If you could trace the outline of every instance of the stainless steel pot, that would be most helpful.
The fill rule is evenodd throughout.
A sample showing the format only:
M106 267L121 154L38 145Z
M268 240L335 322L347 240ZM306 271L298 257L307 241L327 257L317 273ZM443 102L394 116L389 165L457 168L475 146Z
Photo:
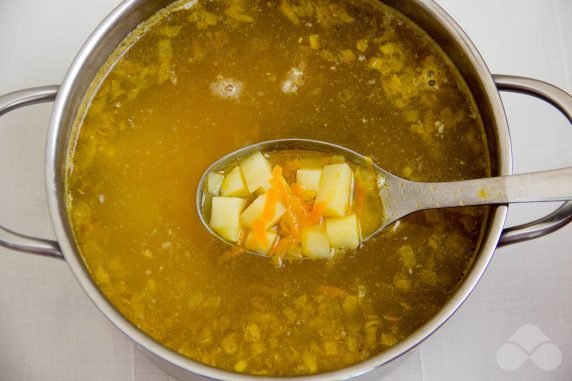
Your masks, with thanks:
M28 105L55 100L47 144L45 167L46 171L46 187L50 213L57 241L51 241L25 236L0 227L0 245L11 249L64 259L89 297L108 319L149 354L155 363L177 378L186 379L199 375L215 379L252 380L262 378L237 374L212 368L181 356L149 338L118 313L99 290L89 275L73 242L64 197L65 164L72 125L87 89L100 67L124 37L140 23L168 4L171 0L125 0L102 22L85 43L72 64L61 86L49 86L18 91L0 97L0 116L14 109ZM572 123L572 96L553 86L534 79L502 75L491 75L475 47L457 24L433 0L383 0L389 5L399 10L425 30L446 52L462 73L476 100L486 127L488 143L491 151L494 175L509 175L512 171L511 147L508 127L498 90L518 92L537 97L556 106ZM303 378L317 380L332 380L347 379L383 366L388 370L398 363L397 359L418 345L447 321L473 290L486 268L497 247L540 237L561 228L572 220L572 202L568 202L546 217L521 225L505 229L504 224L508 206L496 206L490 215L486 233L475 261L459 289L443 308L428 322L405 340L388 350L361 363L339 370Z

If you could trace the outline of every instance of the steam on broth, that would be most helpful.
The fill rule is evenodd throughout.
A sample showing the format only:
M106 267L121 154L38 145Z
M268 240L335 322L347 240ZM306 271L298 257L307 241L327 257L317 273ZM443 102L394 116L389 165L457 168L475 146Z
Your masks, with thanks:
M194 203L198 182L207 167L223 155L254 142L283 138L309 138L339 144L371 157L380 166L405 178L422 181L450 181L488 176L490 168L482 121L468 89L454 66L430 38L402 15L381 3L355 0L288 0L263 2L255 0L196 0L174 3L134 30L112 55L95 80L77 122L69 155L67 179L68 209L76 244L93 278L110 302L130 321L155 340L185 356L222 369L258 375L305 375L337 369L366 359L399 343L432 317L456 290L475 254L486 217L487 207L425 211L402 219L362 247L328 261L292 261L279 268L268 259L241 254L210 234L201 224Z

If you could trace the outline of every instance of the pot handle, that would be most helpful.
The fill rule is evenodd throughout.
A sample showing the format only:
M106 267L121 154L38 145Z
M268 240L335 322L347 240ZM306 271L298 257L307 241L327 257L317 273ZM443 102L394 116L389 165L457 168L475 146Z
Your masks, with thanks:
M63 255L57 242L49 240L23 235L10 230L0 225L0 245L13 250L36 254L49 257L64 259ZM6 94L0 97L0 116L18 108L29 105L53 101L56 97L59 86L46 86L42 87L32 88Z
M501 91L515 92L536 97L552 105L565 115L572 124L572 96L561 89L557 87L542 81L530 78L506 75L492 75L497 87ZM528 223L523 224L504 229L499 241L499 246L503 246L538 238L553 232L563 227L572 221L572 201L564 203L554 211L548 215Z

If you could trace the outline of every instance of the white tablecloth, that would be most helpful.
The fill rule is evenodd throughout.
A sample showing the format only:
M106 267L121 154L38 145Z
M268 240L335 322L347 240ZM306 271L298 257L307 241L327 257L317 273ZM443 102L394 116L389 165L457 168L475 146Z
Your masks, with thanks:
M473 295L445 326L434 335L400 367L389 376L387 380L570 380L572 376L572 252L572 225L545 238L499 250ZM75 380L167 380L171 379L147 361L137 349L98 312L85 296L63 262L0 249L0 380ZM533 76L555 84L572 93L572 0L438 0L471 37L493 72ZM58 84L81 44L98 23L116 4L118 0L0 0L0 93L37 85ZM46 104L11 113L0 120L0 224L33 235L53 237L45 200L43 180L43 149L51 106ZM504 100L511 127L516 172L572 165L572 129L561 115L540 101L517 95L504 95ZM550 205L526 205L510 208L509 224L531 219L550 209ZM378 380L376 373L363 376L360 380Z

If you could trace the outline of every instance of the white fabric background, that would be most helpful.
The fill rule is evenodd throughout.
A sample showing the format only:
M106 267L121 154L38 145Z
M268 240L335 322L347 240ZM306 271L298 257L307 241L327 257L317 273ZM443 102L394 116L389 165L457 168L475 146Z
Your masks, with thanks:
M400 367L388 376L386 380L568 380L572 378L572 256L572 226L544 238L499 250L478 287L459 312ZM8 251L0 248L0 381L35 380L111 380L164 381L170 378L150 364L132 344L100 314L85 296L63 262ZM493 72L526 75L546 80L572 93L572 0L437 0L466 31L479 49ZM0 0L0 94L26 87L59 83L81 44L104 16L117 4L119 0ZM0 119L0 223L15 230L48 238L53 236L46 205L43 181L43 149L51 106L46 104L14 112ZM516 95L503 95L513 139L515 171L520 172L572 165L572 128L557 112L539 101ZM562 352L562 364L552 372L544 371L529 361L513 372L501 370L496 360L496 351L523 324L533 324L541 329ZM549 205L526 205L510 208L509 224L531 219L550 209ZM375 373L359 378L363 381L380 379Z

